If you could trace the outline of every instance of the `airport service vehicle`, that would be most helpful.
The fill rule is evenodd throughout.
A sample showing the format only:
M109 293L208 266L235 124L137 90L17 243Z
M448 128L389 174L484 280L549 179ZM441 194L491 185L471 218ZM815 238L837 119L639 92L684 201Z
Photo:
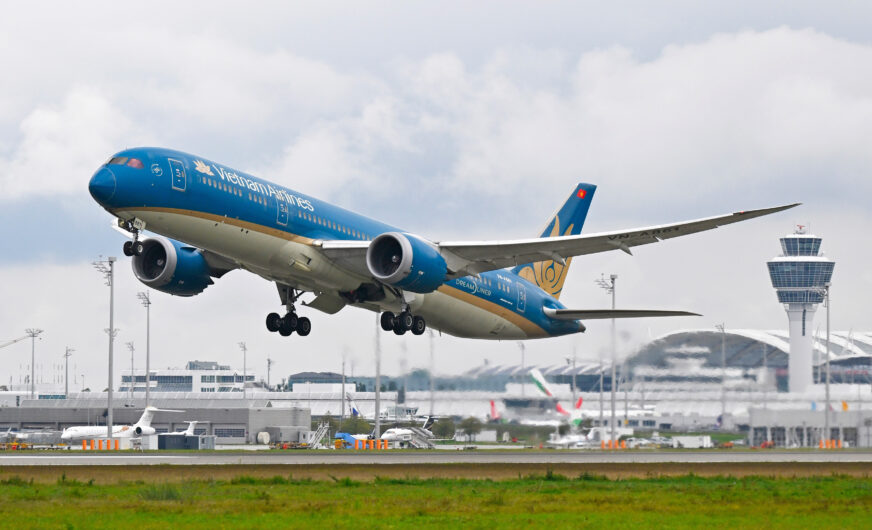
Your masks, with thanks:
M147 286L172 295L189 296L200 294L216 279L237 268L248 271L276 284L284 314L268 313L265 327L284 336L310 334L311 319L297 314L297 302L305 292L315 296L301 305L332 315L349 305L379 312L382 329L401 335L409 331L420 336L429 327L455 336L480 339L519 340L559 336L586 331L583 320L696 315L685 311L568 309L559 300L572 257L618 249L631 255L631 248L698 232L784 210L796 204L746 211L691 221L585 235L580 234L597 186L579 183L538 237L498 241L434 241L199 156L162 148L135 148L118 152L98 168L88 183L91 195L132 239L123 245L125 255L131 256L134 275ZM158 235L144 237L144 230Z
M182 412L163 410L150 406L145 408L141 417L134 425L113 425L112 438L131 438L155 434L155 430L151 425L152 420L155 412L161 411L168 412ZM61 436L61 440L72 442L84 440L99 439L107 439L107 430L106 426L73 426L65 429Z

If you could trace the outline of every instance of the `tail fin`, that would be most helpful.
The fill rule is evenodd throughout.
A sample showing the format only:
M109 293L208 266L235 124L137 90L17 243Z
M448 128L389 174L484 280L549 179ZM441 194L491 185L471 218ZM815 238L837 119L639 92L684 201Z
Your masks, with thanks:
M428 416L425 421L422 427L425 430L430 430L430 429L435 422L437 417L433 416Z
M355 417L357 416L361 416L361 413L353 399L351 398L350 394L346 392L346 398L349 404L350 412L351 410L351 415Z
M494 400L490 400L490 417L491 421L496 421L500 420L500 415L496 407Z
M540 236L544 238L580 234L596 189L595 185L583 183L579 183L566 201L549 222ZM565 265L553 260L543 261L521 265L511 271L535 284L552 296L559 298L572 258L565 258Z
M554 394L550 386L545 379L542 373L536 367L529 372L533 381L537 386L543 394L544 394L548 397L554 397Z

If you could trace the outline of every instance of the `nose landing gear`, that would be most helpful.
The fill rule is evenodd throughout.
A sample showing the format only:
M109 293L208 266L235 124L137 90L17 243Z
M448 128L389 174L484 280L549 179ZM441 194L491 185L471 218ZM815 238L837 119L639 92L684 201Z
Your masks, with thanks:
M423 317L417 316L413 316L410 311L407 309L396 315L391 312L386 312L381 314L380 322L382 329L386 331L392 331L397 335L403 335L406 331L410 331L415 335L422 335L426 329L426 323Z
M119 227L129 232L133 235L133 240L125 242L122 249L125 256L141 256L144 250L144 245L139 240L140 231L145 228L145 221L135 218L127 222L119 218L118 223Z

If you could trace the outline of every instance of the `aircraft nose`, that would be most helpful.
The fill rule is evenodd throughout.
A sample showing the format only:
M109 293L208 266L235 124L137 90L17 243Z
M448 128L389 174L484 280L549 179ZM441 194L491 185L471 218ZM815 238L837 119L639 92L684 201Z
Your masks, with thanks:
M102 167L93 175L89 183L89 191L94 199L101 204L107 202L114 195L116 188L116 181L114 173L108 167Z

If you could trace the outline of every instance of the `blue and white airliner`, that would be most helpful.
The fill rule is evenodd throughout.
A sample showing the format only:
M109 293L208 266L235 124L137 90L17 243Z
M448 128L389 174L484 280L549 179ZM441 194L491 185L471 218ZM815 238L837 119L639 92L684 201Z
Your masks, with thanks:
M269 313L265 327L284 336L310 334L310 318L296 314L297 304L332 315L349 305L379 312L382 329L401 335L408 331L420 336L427 326L458 337L517 340L558 336L585 331L584 319L695 315L684 311L566 309L559 300L572 256L619 250L630 253L632 247L690 234L784 210L797 204L741 212L685 222L580 236L596 186L578 183L538 238L497 241L433 241L198 156L161 148L133 148L118 153L97 169L88 186L92 197L117 220L118 226L131 236L122 249L131 258L134 275L147 286L172 295L193 297L231 270L244 269L276 284L284 314Z

